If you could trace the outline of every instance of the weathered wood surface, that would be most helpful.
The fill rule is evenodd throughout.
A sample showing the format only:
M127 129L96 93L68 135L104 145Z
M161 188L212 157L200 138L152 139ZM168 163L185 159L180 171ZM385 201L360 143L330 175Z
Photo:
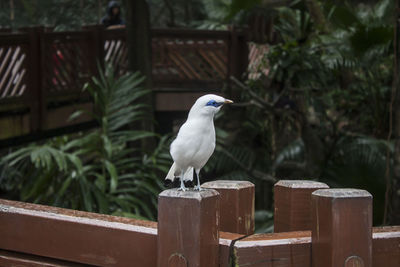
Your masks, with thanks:
M90 213L11 201L0 200L0 249L36 255L44 257L59 259L79 263L101 266L129 266L134 261L140 266L156 266L156 259L155 255L157 243L157 223L119 217Z
M13 252L2 250L0 250L0 266L3 267L80 267L89 266L89 265L70 262L52 259L38 256L20 253Z
M209 182L202 185L203 188L213 189L219 192L220 196L220 230L222 231L235 233L249 235L254 233L254 203L255 199L254 188L254 184L247 181L236 181L216 180L218 181Z
M159 196L158 207L158 229L157 266L161 267L172 266L217 267L219 262L219 195L217 191L211 189L207 189L200 191L188 191L184 192L177 189L171 189L162 192Z
M302 232L275 233L273 234L256 234L240 240L235 243L235 250L234 254L236 262L236 266L267 267L311 267L311 234L308 230Z
M370 222L370 197L363 191L359 194L352 189L351 194L340 191L329 194L316 191L313 201L313 231L304 231L246 235L235 233L220 232L216 235L215 230L208 231L207 224L215 221L215 202L200 201L195 199L175 199L176 203L162 208L167 215L168 221L162 215L159 219L162 228L174 222L181 221L186 225L175 224L176 230L171 225L168 232L176 234L179 229L185 231L182 236L192 241L186 249L193 250L201 245L196 240L212 240L211 246L216 250L212 253L207 253L207 258L218 253L217 264L222 267L239 266L262 267L311 267L312 261L322 256L332 259L333 264L324 262L316 266L353 266L396 267L400 266L400 226L371 228ZM132 262L137 266L157 266L157 250L158 226L156 222L151 222L58 208L5 200L0 200L0 267L20 266L132 266ZM188 259L177 253L169 262L176 266L185 266ZM316 211L318 207L318 224L316 224ZM197 226L201 226L193 232L189 231ZM174 242L165 242L168 247ZM199 206L190 202L197 201ZM180 209L176 209L180 205L185 205ZM184 211L178 215L178 210ZM339 256L340 262L335 261ZM238 200L233 197L232 202ZM206 217L206 221L199 219Z
M319 189L330 187L324 183L314 181L302 180L281 180L274 185L274 232L281 232L298 231L311 230L311 193Z
M381 266L386 267L391 267L400 266L400 226L390 226L386 227L373 227L373 241L372 245L373 249L373 256L372 254L373 265L371 266L377 267Z
M353 266L372 267L372 198L371 194L364 190L352 189L321 189L312 193L312 266L317 267L321 266L332 267L342 266L349 267Z

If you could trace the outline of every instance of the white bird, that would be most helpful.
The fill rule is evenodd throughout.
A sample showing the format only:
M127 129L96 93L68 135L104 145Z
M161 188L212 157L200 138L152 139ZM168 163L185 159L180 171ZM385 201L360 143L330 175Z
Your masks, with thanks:
M186 191L187 189L184 184L184 181L193 180L193 168L197 175L197 186L194 187L195 190L201 190L199 177L200 171L213 153L215 148L215 131L213 119L215 114L219 111L224 104L233 103L233 101L223 98L223 97L211 94L207 94L198 98L190 110L186 121L180 128L176 138L172 143L170 147L170 153L174 161L165 179L167 180L174 181L175 177L180 177L181 185L179 190Z

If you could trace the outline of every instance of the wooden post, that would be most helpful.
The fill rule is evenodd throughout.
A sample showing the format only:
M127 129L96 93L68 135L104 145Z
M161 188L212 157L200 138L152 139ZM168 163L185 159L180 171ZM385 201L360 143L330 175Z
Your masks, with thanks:
M274 232L283 232L296 231L311 230L311 193L319 189L328 188L330 187L324 183L314 181L300 180L281 180L274 185Z
M234 26L230 26L230 39L228 67L228 75L236 77L238 80L242 80L242 75L247 71L248 61L248 55L247 36L245 32L239 30Z
M88 30L90 33L92 38L91 39L91 43L88 44L89 51L88 51L91 56L90 67L90 69L93 75L98 75L98 69L97 65L99 64L102 69L104 69L104 47L105 43L104 36L104 26L102 25L92 25L88 26L84 26L83 29Z
M44 128L46 108L44 96L42 78L44 70L42 50L44 29L43 27L34 27L32 28L27 28L23 29L28 32L29 38L28 65L29 63L28 78L28 91L25 98L27 102L30 107L30 124L31 132L36 132L41 130Z
M159 267L188 266L211 267L218 266L219 258L219 195L217 191L209 189L201 191L189 191L183 192L176 189L171 189L162 192L159 196L158 209L158 246L157 261Z
M243 31L240 32L236 27L232 25L229 30L230 30L229 48L228 59L228 65L227 78L229 86L231 87L230 77L233 76L239 80L243 80L243 75L247 70L248 64L248 60L249 52L247 42L247 34ZM231 90L230 94L232 98L237 98L240 96L236 94L234 95L234 91Z
M217 181L209 182L202 185L203 188L215 189L220 195L220 230L222 231L247 235L254 233L254 203L255 197L254 188L254 184L247 181L235 181L219 180Z
M312 267L335 267L339 266L350 267L372 267L372 195L365 190L349 189L323 189L312 192Z

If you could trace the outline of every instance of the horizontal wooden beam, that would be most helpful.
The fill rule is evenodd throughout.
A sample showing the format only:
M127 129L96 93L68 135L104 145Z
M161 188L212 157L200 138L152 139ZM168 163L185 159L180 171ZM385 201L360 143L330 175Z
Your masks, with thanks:
M156 262L157 230L157 223L125 218L91 213L44 206L4 200L0 200L0 249L30 254L80 263L102 266L130 266L134 262L141 266L155 266Z
M203 30L181 29L175 29L171 28L165 29L157 28L153 28L151 31L152 38L187 38L194 39L192 38L207 39L229 39L230 35L230 31L218 30Z
M245 237L245 235L233 233L223 232L220 231L219 236L219 254L220 252L219 259L219 266L222 267L230 267L231 265L231 257L233 254L233 246L236 241L236 240L240 240L240 239Z
M0 46L17 45L29 44L29 37L27 33L2 33L0 37Z
M2 250L0 250L0 266L24 267L26 266L33 267L79 267L88 266L82 264L52 259L38 256L21 253L14 252Z
M372 266L377 267L379 266L390 267L400 266L400 226L391 226L387 227L373 227L373 238L372 242L373 252L372 260L373 264Z
M130 266L131 262L136 262L142 266L156 266L156 259L155 253L157 249L157 222L152 222L52 207L6 200L0 200L0 266L13 266L9 263L37 262L42 264L36 266L75 266L71 263L103 266ZM302 231L300 232L288 232L269 234L258 234L247 236L232 233L220 232L219 245L219 266L228 267L232 258L238 266L295 266L311 266L311 231ZM373 266L400 267L400 226L393 227L373 227L372 250Z
M236 242L234 246L235 252L234 252L236 264L235 266L266 266L311 267L311 231L301 231L299 232L276 233L272 234L256 234L240 240Z

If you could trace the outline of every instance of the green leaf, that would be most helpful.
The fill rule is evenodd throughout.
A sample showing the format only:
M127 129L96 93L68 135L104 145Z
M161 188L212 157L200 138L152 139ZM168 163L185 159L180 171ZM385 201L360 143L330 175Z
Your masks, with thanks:
M113 157L112 156L113 151L113 147L111 141L109 139L106 135L102 135L103 145L104 149L106 153L106 157L109 158Z
M117 171L114 165L115 164L113 164L107 160L105 160L104 163L107 170L111 178L110 183L110 192L113 193L114 193L118 185L118 178Z

